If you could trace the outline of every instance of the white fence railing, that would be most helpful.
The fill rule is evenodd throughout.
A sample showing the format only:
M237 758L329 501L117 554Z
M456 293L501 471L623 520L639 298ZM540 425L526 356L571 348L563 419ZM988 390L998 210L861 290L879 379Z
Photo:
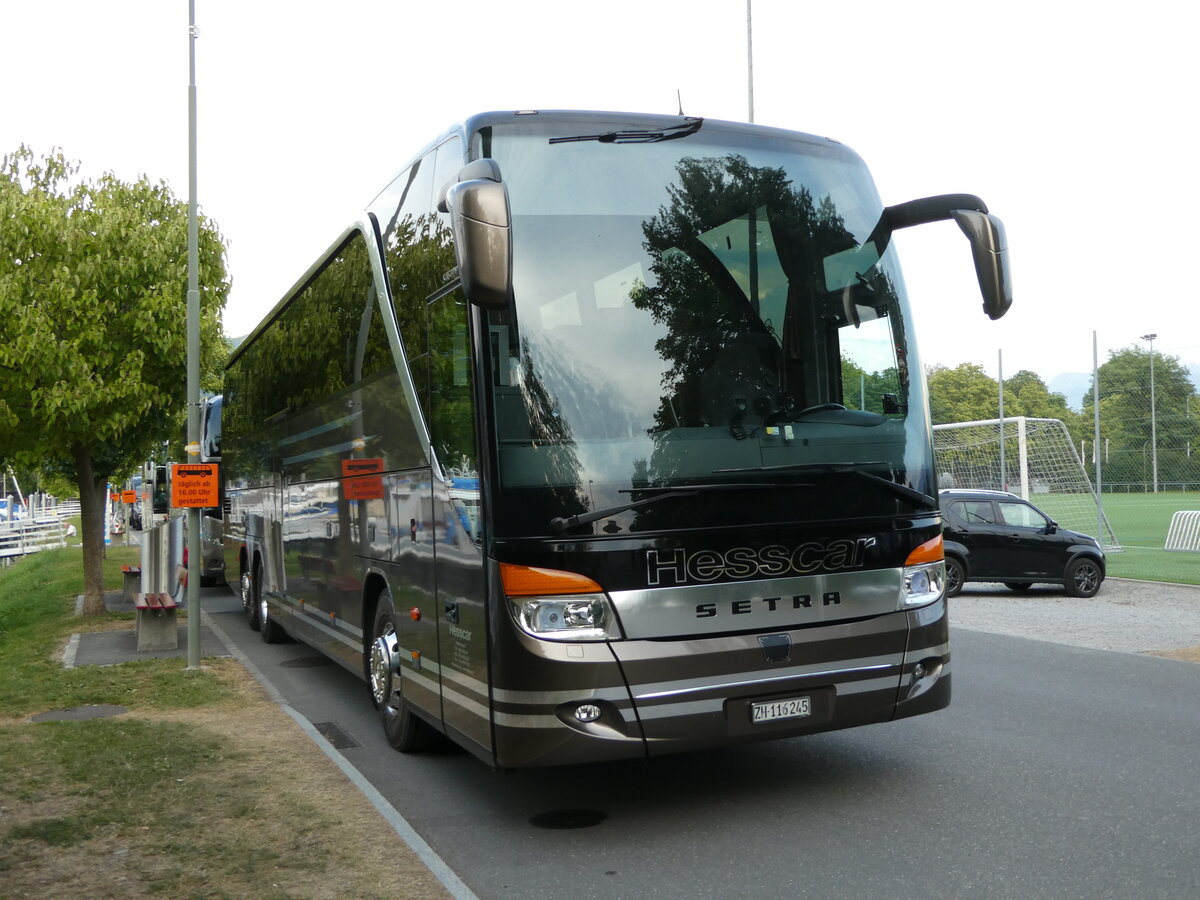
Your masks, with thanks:
M46 549L66 546L66 526L60 517L30 521L24 520L8 523L0 523L0 560L8 561L13 558Z

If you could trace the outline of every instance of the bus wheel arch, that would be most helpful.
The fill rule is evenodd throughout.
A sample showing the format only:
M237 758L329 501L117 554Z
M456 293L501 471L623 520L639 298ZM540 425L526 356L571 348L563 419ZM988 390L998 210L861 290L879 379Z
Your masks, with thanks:
M372 643L377 635L374 628L378 606L381 597L388 592L387 584L383 576L377 572L371 571L366 577L363 589L363 597L361 621L364 627L363 658L363 675L370 687L372 680L371 659Z

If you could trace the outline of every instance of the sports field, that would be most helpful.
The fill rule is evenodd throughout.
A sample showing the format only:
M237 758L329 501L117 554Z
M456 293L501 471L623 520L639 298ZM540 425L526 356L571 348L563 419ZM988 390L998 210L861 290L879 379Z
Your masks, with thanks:
M1109 576L1200 585L1200 552L1167 551L1163 549L1173 513L1182 510L1200 510L1200 492L1161 492L1153 493L1105 494L1103 498L1104 512L1122 549L1107 555L1107 568ZM1034 495L1029 499L1049 515L1057 519L1064 504L1063 495ZM1069 522L1066 515L1060 521L1066 527L1092 534L1097 531L1093 507L1090 523Z

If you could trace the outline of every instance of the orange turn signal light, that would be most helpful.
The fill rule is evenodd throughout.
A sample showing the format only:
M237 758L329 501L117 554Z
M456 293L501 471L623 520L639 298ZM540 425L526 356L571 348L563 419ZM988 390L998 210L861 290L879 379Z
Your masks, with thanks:
M601 593L602 589L595 581L583 575L565 571L500 563L499 567L505 594L509 597L520 597L594 593Z
M905 566L942 561L944 557L944 547L942 534L921 544L911 552L905 562Z

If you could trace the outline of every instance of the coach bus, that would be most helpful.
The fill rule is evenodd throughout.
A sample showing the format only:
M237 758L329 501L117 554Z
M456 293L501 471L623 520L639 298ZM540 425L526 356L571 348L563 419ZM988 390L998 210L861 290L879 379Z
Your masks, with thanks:
M418 154L310 268L231 357L224 390L225 568L264 641L303 640L366 681L390 745L407 753L445 735L498 769L634 758L832 730L931 712L949 704L951 682L942 544L925 379L891 233L921 223L953 219L968 238L987 314L997 319L1011 303L1004 229L976 196L950 194L884 208L861 158L838 142L782 130L694 118L602 113L529 111L479 114L451 129Z

